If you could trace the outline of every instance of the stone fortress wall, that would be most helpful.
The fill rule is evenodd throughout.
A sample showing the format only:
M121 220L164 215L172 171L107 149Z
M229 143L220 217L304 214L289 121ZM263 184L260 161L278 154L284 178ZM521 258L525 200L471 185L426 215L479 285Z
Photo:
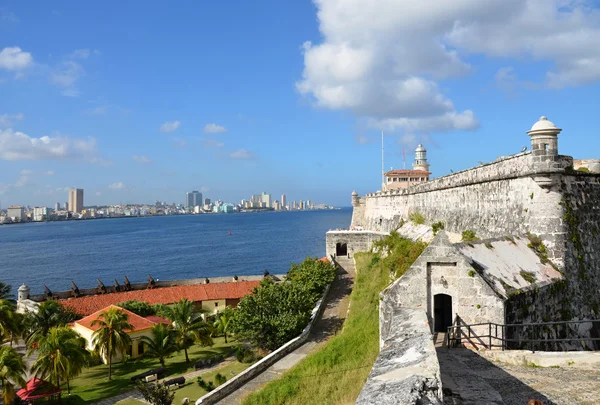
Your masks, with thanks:
M565 281L552 286L535 290L530 294L518 296L508 302L507 321L538 322L553 320L596 319L600 317L600 175L593 164L586 164L589 172L574 171L572 157L559 155L557 137L560 130L543 117L530 132L533 150L501 158L493 162L448 175L404 190L380 191L360 197L354 192L352 198L354 209L351 227L358 235L365 231L386 233L398 228L401 221L407 221L411 213L417 212L424 216L427 223L444 222L446 230L460 234L470 228L481 239L504 237L512 235L524 236L530 233L539 237L547 248L548 258L565 274ZM345 239L345 235L336 234L328 235L328 244ZM584 162L596 162L595 158Z

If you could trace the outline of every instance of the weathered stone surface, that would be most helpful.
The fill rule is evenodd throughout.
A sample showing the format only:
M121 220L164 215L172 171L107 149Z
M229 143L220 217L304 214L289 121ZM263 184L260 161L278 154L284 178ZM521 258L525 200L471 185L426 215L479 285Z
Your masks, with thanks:
M356 403L360 405L375 404L379 405L414 404L442 404L442 391L439 366L427 318L423 310L415 309L401 308L385 315L386 330L383 337L381 351L376 361L365 385Z

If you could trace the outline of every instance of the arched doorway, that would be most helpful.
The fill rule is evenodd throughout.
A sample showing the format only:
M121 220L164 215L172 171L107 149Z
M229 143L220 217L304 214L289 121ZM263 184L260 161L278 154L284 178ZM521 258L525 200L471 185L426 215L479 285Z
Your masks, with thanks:
M347 244L345 243L338 242L336 245L336 256L338 257L343 256L347 256Z
M436 294L434 297L434 332L446 332L448 327L452 325L452 296L445 294Z

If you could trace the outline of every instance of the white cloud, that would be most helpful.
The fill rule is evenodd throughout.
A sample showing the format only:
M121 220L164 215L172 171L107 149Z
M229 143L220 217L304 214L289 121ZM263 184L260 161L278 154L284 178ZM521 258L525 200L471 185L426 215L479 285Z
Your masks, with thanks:
M224 146L224 143L213 139L204 139L203 142L204 146L208 148L216 147L219 148Z
M182 148L188 145L186 140L178 139L174 139L173 142L172 146L175 148Z
M99 106L83 111L87 114L92 115L102 115L106 113L108 108L108 106Z
M159 129L161 132L168 133L173 132L179 128L181 124L180 121L177 120L169 122L166 122L161 125Z
M22 51L20 47L6 47L0 51L0 68L14 71L24 69L30 66L33 62L33 58L31 53Z
M438 84L442 80L468 74L474 69L465 58L472 54L483 54L489 58L525 57L535 61L550 62L552 67L541 80L551 87L589 83L600 79L600 12L587 7L590 3L586 1L546 0L470 0L442 1L383 0L366 2L359 0L314 0L318 10L319 27L323 38L320 44L304 43L304 71L296 86L299 93L311 99L317 107L334 110L348 110L374 127L386 126L392 130L410 130L419 133L477 128L478 122L471 110L458 110Z
M122 182L117 182L110 184L108 187L113 190L120 190L125 188L125 184Z
M84 73L83 67L78 63L72 60L67 60L58 66L55 70L51 75L51 81L56 84L62 86L69 88L73 86L76 82Z
M30 176L34 173L30 170L22 170L17 180L13 184L0 183L0 196L8 193L12 190L16 188L22 188L34 183L34 182L30 180Z
M246 149L241 148L235 151L228 156L232 159L241 159L239 160L247 159L251 159L255 158L255 157L254 153Z
M33 171L29 169L23 169L25 170L21 170L20 174L23 176L28 176L34 173L33 172Z
M47 170L49 171L43 172L43 175L50 176L54 175L55 173L55 172L51 170Z
M19 114L4 114L0 115L0 127L10 127L14 125L15 121L24 119L24 115L21 113L17 113Z
M96 196L101 196L102 194L102 193L98 191L96 192L95 193Z
M80 97L78 96L82 93L80 91L72 88L68 88L70 89L65 89L61 91L61 93L63 96L70 97Z
M79 49L74 51L73 51L71 55L69 56L73 59L86 59L90 56L91 52L89 49Z
M139 163L151 163L152 161L151 159L145 156L139 156L136 155L132 156L132 158L133 160Z
M81 158L85 158L94 154L96 150L94 138L81 139L64 136L58 133L38 138L31 137L23 132L14 131L10 129L0 130L0 159L7 160L31 160Z
M206 124L203 130L204 133L214 133L212 134L221 133L225 133L228 131L224 126L218 125L214 123L208 123L210 124Z

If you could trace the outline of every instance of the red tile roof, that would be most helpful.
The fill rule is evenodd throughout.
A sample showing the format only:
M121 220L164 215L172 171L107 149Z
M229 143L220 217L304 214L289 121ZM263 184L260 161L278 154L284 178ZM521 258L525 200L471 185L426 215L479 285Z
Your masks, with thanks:
M79 320L75 321L75 323L94 331L99 330L99 325L92 326L92 322L98 319L101 313L111 308L117 308L123 311L128 317L128 321L133 327L132 331L137 331L149 329L157 323L149 319L143 317L123 308L118 307L114 305L110 305L105 307Z
M238 282L229 282L209 284L201 284L182 286L163 287L151 289L128 291L66 299L60 301L62 305L73 309L82 316L86 316L114 304L130 300L144 301L150 304L171 304L177 302L183 298L196 302L204 301L208 300L239 299L252 292L252 290L260 284L260 281L240 281Z
M430 174L431 174L431 172L422 170L391 170L387 172L383 175L390 177L391 176L397 176L401 175L411 177L417 177L426 176Z

